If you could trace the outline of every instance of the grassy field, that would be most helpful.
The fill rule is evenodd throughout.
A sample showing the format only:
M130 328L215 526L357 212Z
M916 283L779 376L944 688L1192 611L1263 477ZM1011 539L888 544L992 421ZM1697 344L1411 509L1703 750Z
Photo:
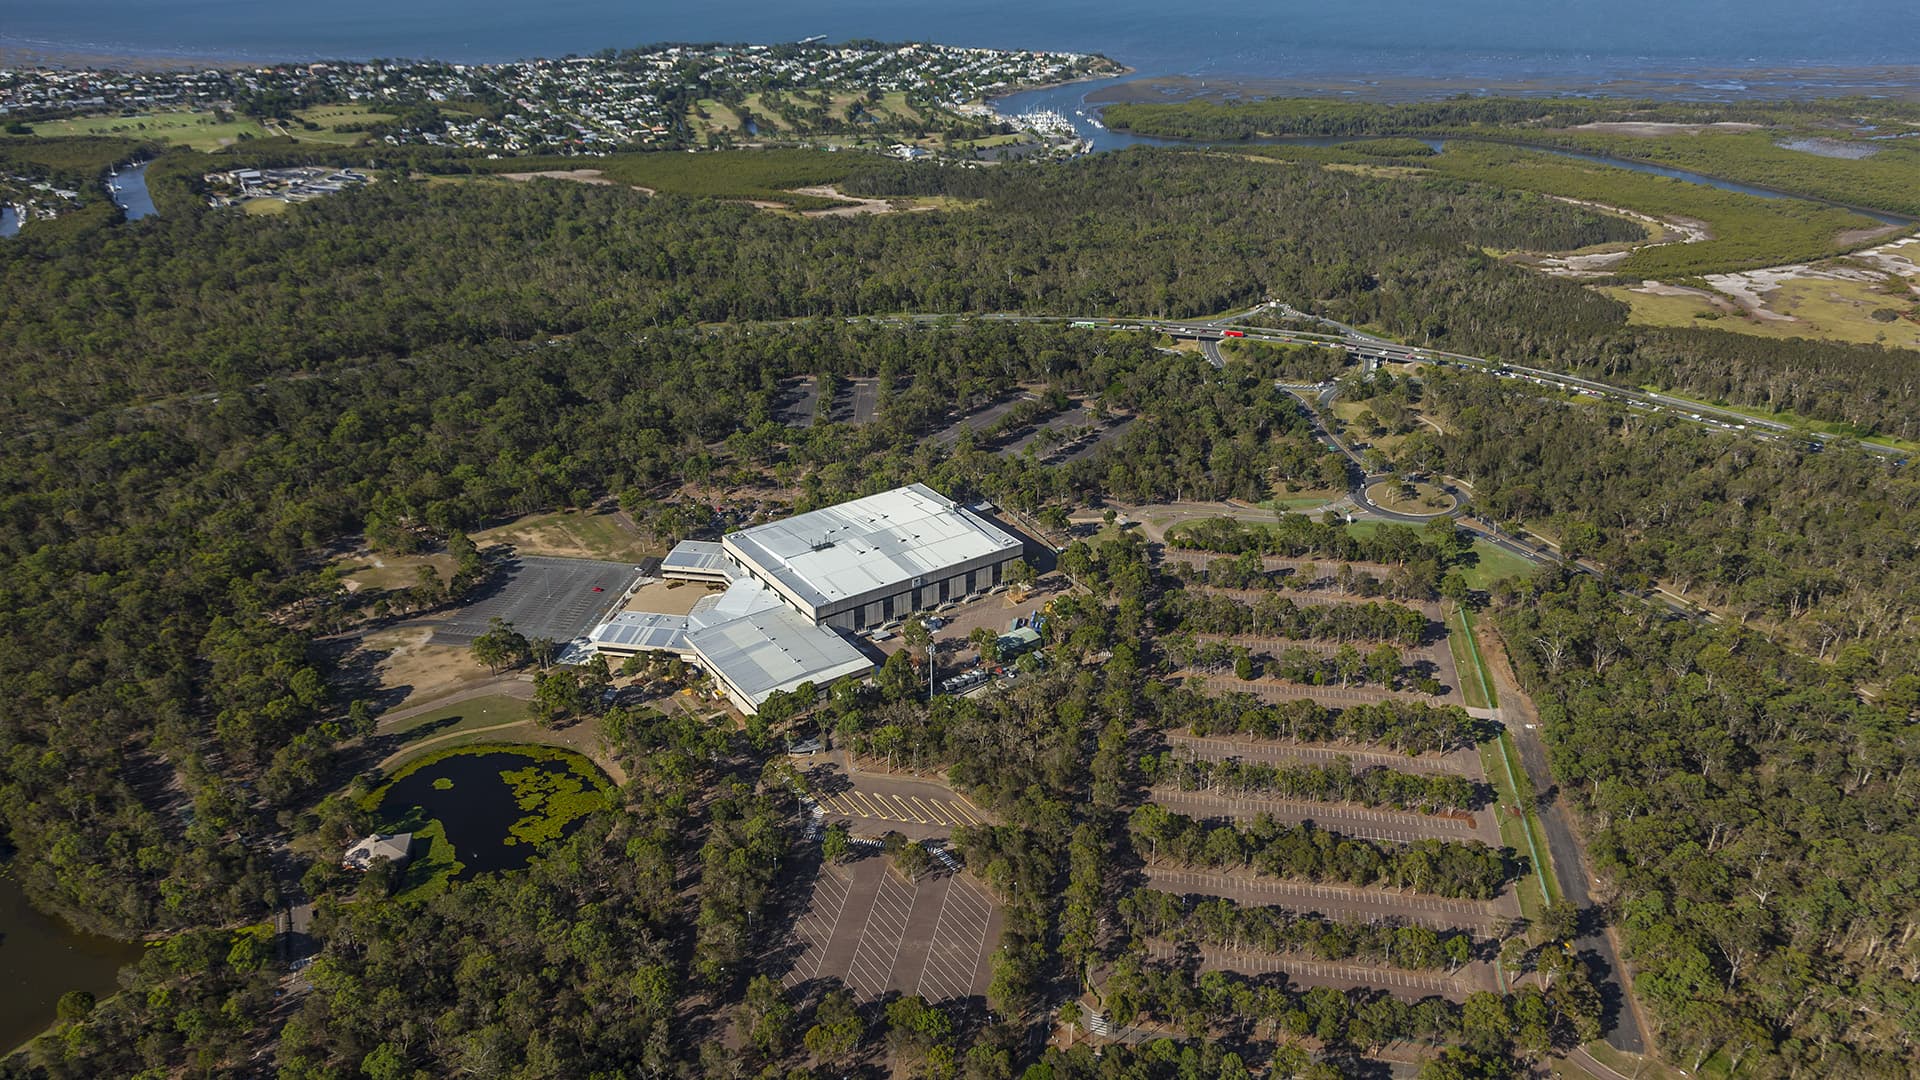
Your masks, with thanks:
M1346 492L1331 489L1319 489L1302 491L1265 500L1256 505L1274 512L1299 512L1313 509L1334 501L1342 497Z
M689 108L688 122L695 134L703 138L710 133L721 132L744 134L744 125L740 116L731 108L715 99L699 99Z
M1456 503L1453 497L1436 485L1423 482L1405 486L1411 488L1410 496L1401 483L1389 480L1374 484L1367 491L1367 498L1377 505L1394 512L1413 515L1430 515L1446 512Z
M364 589L388 590L409 588L419 583L419 566L432 566L442 582L451 578L455 561L448 555L400 556L386 555L376 559L360 558L345 558L335 562L345 573L343 579L355 592ZM246 205L250 207L255 202L270 202L283 208L287 205L276 200L252 200Z
M830 152L790 149L698 153L630 153L592 159L588 166L600 170L608 180L670 194L780 202L797 209L827 208L844 204L838 200L795 194L789 189L839 183L860 170L886 165L885 159L855 152ZM515 157L473 164L488 171L518 173L581 168L582 158Z
M625 519L614 513L570 510L526 517L505 525L475 533L472 538L481 548L502 543L512 545L519 554L601 559L633 563L646 556L664 554L663 547L625 523Z
M1498 813L1498 820L1503 844L1528 857L1533 872L1515 883L1524 918L1537 919L1545 905L1562 899L1544 833L1532 808L1533 793L1519 764L1517 751L1512 744L1511 736L1503 730L1498 739L1481 744L1479 750L1483 770L1496 791L1500 806L1520 807L1524 814Z
M274 129L297 141L347 147L361 144L367 140L365 131L335 131L335 126L362 127L393 121L394 115L375 111L361 105L341 104L320 106L294 111L295 119L318 125L320 130L310 130L297 123L274 125Z
M1448 637L1450 649L1462 682L1462 692L1469 708L1493 708L1498 706L1497 694L1472 636L1471 615L1458 604L1452 604L1448 620Z
M527 719L530 715L529 702L503 695L489 695L469 699L425 712L398 722L391 728L392 733L419 737L443 735Z
M1407 437L1403 435L1385 434L1375 435L1359 421L1362 415L1371 412L1367 402L1354 400L1336 399L1331 406L1332 415L1345 425L1344 438L1350 444L1355 440L1365 442L1390 457L1396 454Z
M1483 539L1475 539L1472 549L1478 560L1473 566L1463 567L1460 571L1470 588L1480 591L1488 590L1494 582L1503 578L1532 574L1534 564Z
M1705 222L1713 239L1691 244L1672 244L1645 248L1630 255L1615 268L1621 275L1667 279L1721 271L1761 268L1815 259L1845 251L1842 234L1876 227L1877 223L1852 212L1794 200L1760 198L1653 175L1536 152L1495 145L1450 143L1445 153L1421 162L1436 173L1515 189L1592 201L1662 217L1683 217Z
M237 118L221 122L213 113L178 111L119 116L94 116L36 122L32 125L37 136L48 138L109 135L137 139L161 141L205 151L217 150L244 137L261 137L265 134L257 122Z
M1804 278L1788 281L1766 295L1766 310L1794 317L1795 321L1772 320L1729 311L1700 295L1655 295L1624 286L1603 287L1599 290L1630 305L1630 322L1644 325L1707 328L1770 338L1812 338L1920 349L1920 324L1905 316L1889 323L1873 319L1872 312L1885 309L1912 310L1912 298L1891 296L1868 282Z

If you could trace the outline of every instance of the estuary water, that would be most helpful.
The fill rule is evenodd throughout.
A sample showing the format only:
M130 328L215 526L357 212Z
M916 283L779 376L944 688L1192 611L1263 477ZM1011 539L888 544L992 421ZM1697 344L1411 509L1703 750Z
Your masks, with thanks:
M1155 0L919 0L820 0L807 4L746 0L724 5L635 0L341 0L326 4L233 4L224 0L15 0L0 27L0 49L102 57L147 56L259 61L337 58L428 57L467 62L564 55L663 41L780 42L821 34L828 39L928 40L961 45L1101 52L1147 75L1315 81L1362 92L1387 80L1416 80L1471 90L1483 84L1533 80L1601 84L1632 77L1668 78L1695 85L1702 93L1739 93L1752 73L1797 68L1809 83L1832 80L1836 71L1920 64L1920 7L1909 0L1687 0L1450 0L1222 0L1198 7Z
M114 200L124 211L127 220L137 220L157 213L146 184L147 163L141 163L136 165L119 167L115 176L109 178L109 188Z

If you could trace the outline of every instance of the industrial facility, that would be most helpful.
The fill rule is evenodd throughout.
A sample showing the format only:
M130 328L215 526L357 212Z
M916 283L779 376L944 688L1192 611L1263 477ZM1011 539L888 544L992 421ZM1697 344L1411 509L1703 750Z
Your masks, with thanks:
M650 651L670 652L706 670L737 707L751 715L775 692L790 692L808 682L821 689L842 677L868 675L874 665L847 635L891 626L911 614L984 595L1001 587L1023 550L1022 541L922 484L911 485L728 534L719 542L686 541L678 545L661 561L662 578L726 586L725 591L702 597L685 615L633 610L623 611L595 628L587 640L596 652L616 659Z

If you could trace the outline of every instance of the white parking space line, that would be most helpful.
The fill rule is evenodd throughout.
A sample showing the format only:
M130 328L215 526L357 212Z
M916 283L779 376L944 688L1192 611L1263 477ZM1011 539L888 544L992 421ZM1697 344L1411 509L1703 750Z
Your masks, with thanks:
M963 998L971 994L991 918L992 907L965 878L950 878L948 892L936 925L920 992L931 1000Z
M824 870L816 878L815 889L807 914L795 925L795 937L804 940L806 947L782 982L789 987L817 977L827 955L827 948L836 930L847 899L851 891L851 883L835 874ZM810 952L812 963L804 975L800 974ZM827 905L831 904L831 915L822 915Z
M849 973L848 983L866 997L879 997L886 991L908 922L914 892L897 882L891 873L883 873L872 911L863 930Z

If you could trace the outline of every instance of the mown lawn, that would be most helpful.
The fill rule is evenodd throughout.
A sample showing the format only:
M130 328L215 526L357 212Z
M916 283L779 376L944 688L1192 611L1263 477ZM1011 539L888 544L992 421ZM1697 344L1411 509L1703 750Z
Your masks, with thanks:
M617 154L601 158L519 157L473 163L486 171L515 173L593 168L615 183L635 185L666 194L779 202L800 210L845 205L839 200L796 194L790 189L839 183L858 171L887 165L883 158L855 151L832 152L794 149L726 151L706 153L664 152Z
M237 118L223 121L210 112L171 111L124 116L92 116L32 122L35 135L46 138L102 135L162 141L205 151L216 150L238 141L242 136L263 137L264 133L256 122Z

